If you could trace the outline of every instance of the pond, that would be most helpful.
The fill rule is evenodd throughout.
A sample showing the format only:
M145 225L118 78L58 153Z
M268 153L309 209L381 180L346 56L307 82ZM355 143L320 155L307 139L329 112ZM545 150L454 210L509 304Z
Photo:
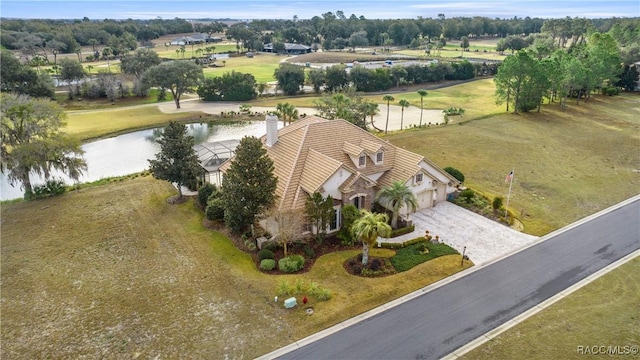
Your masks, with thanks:
M127 175L144 171L149 167L148 159L154 159L156 153L160 151L160 147L156 140L161 136L163 128L156 128L147 130L138 131L87 143L81 146L85 152L84 157L89 168L80 179L80 182L90 182L110 177ZM266 124L262 121L254 121L229 124L199 123L187 125L189 134L194 137L196 144L233 139L240 139L245 136L253 136L260 137L266 133ZM3 174L0 179L0 200L9 200L23 197L23 192L17 183L14 187L9 184L6 175ZM32 185L38 185L44 183L43 179L35 175L31 175ZM57 173L53 177L62 179L68 184L74 184L71 180L61 174ZM283 126L280 122L279 127Z

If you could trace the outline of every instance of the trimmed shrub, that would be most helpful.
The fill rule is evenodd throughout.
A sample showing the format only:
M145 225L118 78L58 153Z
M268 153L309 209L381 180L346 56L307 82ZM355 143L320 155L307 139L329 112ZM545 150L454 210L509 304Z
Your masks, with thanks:
M420 237L405 241L402 245L405 246L414 245L412 244L420 243L425 241L425 239L421 237Z
M260 268L264 270L269 271L274 269L276 265L276 263L274 259L264 258L266 259L261 260L260 264Z
M403 243L390 243L382 242L381 245L382 248L392 249L396 249L401 248L403 247Z
M465 179L465 177L462 172L461 173L458 169L451 167L445 167L443 170L448 173L462 183Z
M283 258L278 261L278 266L281 271L289 273L296 272L302 269L304 265L305 260L302 256L298 255L290 255L284 258Z
M209 199L209 198L213 192L217 190L216 186L210 183L205 183L198 191L197 199L199 204L204 207L206 206Z
M258 257L260 261L267 259L273 259L275 258L275 254L270 250L265 248L263 249L261 249L258 253Z
M303 252L304 252L306 257L310 259L314 258L315 256L315 251L310 246L305 244L303 248Z
M413 232L415 230L415 226L413 225L412 225L408 227L405 227L394 230L391 231L390 238L396 237L399 236Z
M206 209L205 210L205 215L208 220L224 220L224 204L222 198L216 197L208 200Z
M374 258L369 265L369 268L374 271L379 271L382 265L382 264L380 260L376 258Z

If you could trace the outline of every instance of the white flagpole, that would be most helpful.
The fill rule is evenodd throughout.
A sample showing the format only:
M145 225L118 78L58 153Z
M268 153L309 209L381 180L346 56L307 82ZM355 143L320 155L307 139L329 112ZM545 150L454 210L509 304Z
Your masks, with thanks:
M507 218L508 210L510 199L510 198L512 187L513 180L515 176L514 168L510 174L509 184L509 188L506 205L505 210L505 218Z

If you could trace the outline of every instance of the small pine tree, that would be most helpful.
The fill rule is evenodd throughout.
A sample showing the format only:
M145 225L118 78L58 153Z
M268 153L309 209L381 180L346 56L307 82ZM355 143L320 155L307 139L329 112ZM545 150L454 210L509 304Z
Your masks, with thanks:
M228 170L225 172L222 183L222 198L225 210L224 220L227 226L235 233L240 233L255 222L255 216L267 210L275 203L275 191L278 180L274 174L274 166L260 140L252 136L245 136L237 146L235 155Z
M170 182L176 184L179 192L179 199L181 200L183 196L182 191L182 186L197 178L203 171L200 166L199 161L193 148L194 144L194 138L187 135L187 130L186 125L173 121L164 129L162 137L156 141L161 145L161 151L157 153L155 160L148 160L150 164L150 170L155 179L165 180Z

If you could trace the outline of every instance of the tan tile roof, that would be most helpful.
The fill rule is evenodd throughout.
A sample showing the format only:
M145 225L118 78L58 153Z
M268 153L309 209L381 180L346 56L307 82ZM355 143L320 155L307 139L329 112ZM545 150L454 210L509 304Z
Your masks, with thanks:
M357 157L361 156L365 151L362 147L357 146L347 141L346 140L343 144L342 148L344 152L352 156Z
M266 147L268 155L273 159L278 183L276 191L278 210L303 208L306 194L317 190L341 167L354 174L339 186L340 190L347 191L359 178L366 178L373 185L386 186L397 180L405 181L421 170L419 163L424 160L430 164L435 165L422 156L397 147L343 120L328 120L315 116L308 116L278 130L278 140L272 147ZM363 152L373 155L382 149L384 153L384 164L376 165L369 157L364 168L356 168L349 154L356 156ZM385 172L377 181L369 180L368 175ZM229 161L221 166L224 172L228 167ZM266 135L261 138L264 144Z
M377 153L383 148L382 144L375 142L369 140L365 138L362 138L360 142L360 147L364 149L370 155L376 154Z
M309 149L300 181L300 185L306 192L311 194L319 190L322 186L342 165L339 161L333 159L318 152L313 149Z

